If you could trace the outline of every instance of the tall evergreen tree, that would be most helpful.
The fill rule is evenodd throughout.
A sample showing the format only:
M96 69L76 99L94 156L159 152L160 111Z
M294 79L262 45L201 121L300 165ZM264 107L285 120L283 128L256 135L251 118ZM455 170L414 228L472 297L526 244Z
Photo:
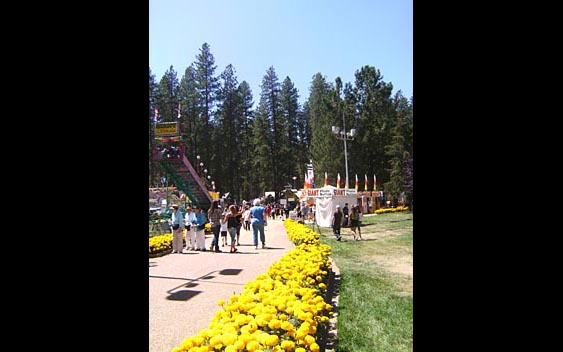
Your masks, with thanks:
M171 66L165 73L159 82L156 96L157 100L156 104L158 108L159 115L159 119L164 122L171 122L176 121L178 109L178 92L179 84L176 71L174 70L173 66Z
M196 56L195 69L195 81L198 94L199 111L200 115L197 120L195 131L196 143L196 152L208 165L212 171L216 170L216 166L212 164L212 151L210 150L212 130L211 131L213 112L216 101L216 96L219 85L218 79L215 75L216 66L214 58L210 51L210 46L205 42L200 49L200 53Z
M252 138L251 145L252 154L250 161L251 165L249 181L249 189L251 197L255 198L263 195L265 191L270 191L273 184L272 165L272 149L270 141L272 140L272 134L269 117L269 112L265 96L262 95L257 109L255 113L255 117L251 123Z
M149 186L151 187L158 184L159 177L158 174L158 165L153 159L153 153L155 153L156 147L154 131L154 119L156 100L156 95L157 85L155 77L149 66L149 81L148 85L149 89L149 109L148 113L149 123L149 178Z
M198 98L198 94L196 87L195 70L193 64L186 68L185 72L180 82L179 93L179 102L181 115L180 120L181 130L184 137L184 142L187 148L186 152L187 156L190 160L195 160L197 155L196 144L196 135L195 131L197 118L200 110Z
M280 159L280 148L283 148L284 135L286 123L282 111L280 95L280 84L274 68L270 66L263 78L261 86L261 92L260 105L258 109L268 128L270 137L268 141L269 149L269 156L270 160L269 165L272 168L266 172L264 176L271 181L270 186L272 190L281 190L284 184L281 178L282 163L285 161Z
M365 66L355 72L355 85L352 90L350 100L355 106L354 122L351 126L357 129L357 136L350 148L350 162L353 167L352 172L360 174L376 174L379 181L383 184L389 180L388 157L385 153L385 146L392 143L391 136L391 130L394 125L395 115L391 100L392 84L384 82L380 71L371 66Z
M342 141L337 140L335 136L332 132L332 126L338 126L342 129L342 118L339 94L320 72L313 76L311 84L310 95L308 101L308 110L310 117L310 124L312 132L309 155L318 174L326 172L330 178L335 177L338 172L344 177L345 165L344 151ZM315 186L319 183L317 179Z
M241 152L241 127L243 124L242 108L241 107L242 101L238 89L238 84L234 67L229 64L221 74L222 86L217 90L218 108L215 115L215 119L217 126L215 130L214 141L213 145L216 149L214 158L215 164L222 166L216 170L214 177L222 180L219 188L223 193L228 192L236 198L240 198L241 180L237 177Z
M390 177L389 182L385 183L387 193L392 199L407 198L412 201L412 186L413 182L412 175L412 110L408 100L402 96L400 89L395 95L393 99L393 105L395 113L395 123L392 129L392 143L385 147L386 154L389 158L389 167Z
M252 108L254 103L252 92L249 85L246 81L242 81L238 88L238 94L240 98L240 107L239 105L241 119L240 134L240 147L241 152L238 158L239 179L241 180L240 199L249 199L252 197L251 188L251 181L250 177L252 168L253 167L252 162L253 151L252 146L252 134L251 123L254 117L254 112Z
M276 191L281 190L284 184L291 183L292 176L297 174L298 164L300 160L298 152L300 140L299 131L300 117L299 96L298 92L290 78L286 77L282 84L280 96L280 101L284 126L282 126L283 130L281 138L281 143L278 147L278 157L284 162L280 165L278 182L280 182Z

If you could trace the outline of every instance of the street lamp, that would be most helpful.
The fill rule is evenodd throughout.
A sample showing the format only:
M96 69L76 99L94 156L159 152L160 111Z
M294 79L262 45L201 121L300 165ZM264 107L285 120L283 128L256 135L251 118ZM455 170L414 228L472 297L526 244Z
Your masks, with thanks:
M342 131L338 126L332 126L332 132L336 137L336 138L344 141L345 164L346 180L345 188L348 188L349 177L348 170L347 147L347 140L354 140L356 133L356 129L352 129L348 132L346 132L345 119L344 115L342 115L343 121L343 127Z
M293 181L293 189L295 189L295 181L297 177L295 176L292 177Z
M161 177L162 186L165 187L166 197L166 207L169 207L168 200L168 189L167 178L165 177Z

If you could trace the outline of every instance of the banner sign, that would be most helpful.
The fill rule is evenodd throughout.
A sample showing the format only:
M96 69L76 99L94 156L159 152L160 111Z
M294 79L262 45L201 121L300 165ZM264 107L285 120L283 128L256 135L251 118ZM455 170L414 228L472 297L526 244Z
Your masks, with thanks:
M331 189L315 188L310 189L301 189L302 194L301 195L305 197L333 197L344 196L357 195L357 191L354 189Z
M178 135L179 133L179 123L177 122L164 122L160 123L155 124L155 135L158 136L169 136Z

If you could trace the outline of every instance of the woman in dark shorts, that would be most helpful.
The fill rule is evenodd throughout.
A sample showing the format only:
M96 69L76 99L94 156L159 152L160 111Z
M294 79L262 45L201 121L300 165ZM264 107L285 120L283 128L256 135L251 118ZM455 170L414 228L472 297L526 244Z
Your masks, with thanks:
M362 237L358 237L356 233L356 228L358 227L359 221L359 214L358 207L354 204L351 208L351 212L349 217L350 223L350 228L353 233L354 239L354 240L358 240Z

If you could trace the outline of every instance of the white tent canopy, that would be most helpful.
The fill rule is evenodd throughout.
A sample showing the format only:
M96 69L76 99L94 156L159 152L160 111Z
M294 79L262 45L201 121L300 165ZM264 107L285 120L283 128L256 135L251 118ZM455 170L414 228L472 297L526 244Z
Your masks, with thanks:
M315 219L318 226L323 227L331 227L332 217L336 209L336 205L340 205L342 209L347 202L349 207L357 203L357 193L355 189L340 189L333 186L325 186L325 187L314 189L304 189L302 196L310 197L315 199L315 205L316 209L315 214Z

